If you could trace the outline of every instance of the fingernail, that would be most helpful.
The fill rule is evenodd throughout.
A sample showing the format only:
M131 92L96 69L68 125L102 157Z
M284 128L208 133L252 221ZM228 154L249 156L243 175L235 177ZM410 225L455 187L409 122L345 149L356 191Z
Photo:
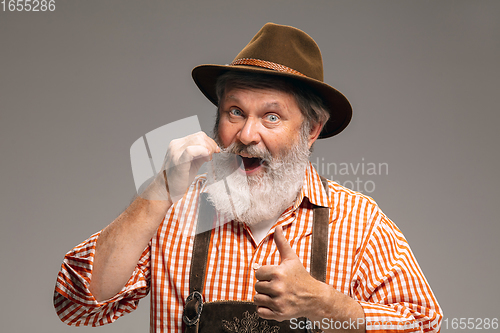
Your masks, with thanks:
M252 268L255 270L257 270L262 266L258 263L253 263Z

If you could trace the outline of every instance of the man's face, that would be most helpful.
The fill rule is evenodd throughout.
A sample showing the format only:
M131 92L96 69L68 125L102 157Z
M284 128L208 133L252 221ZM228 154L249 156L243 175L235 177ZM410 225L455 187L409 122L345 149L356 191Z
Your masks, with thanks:
M226 147L234 143L240 143L246 146L252 146L257 150L262 151L266 150L274 157L282 156L298 143L304 118L293 96L285 92L274 90L228 89L225 94L220 105L220 115L218 129L218 139L220 144ZM246 152L241 153L245 167L245 171L248 176L257 175L264 172L262 160L253 159ZM308 138L309 148L314 140Z
M212 165L212 169L208 174L208 185L209 198L221 214L251 225L277 217L294 201L302 185L309 155L309 148L315 138L302 131L303 116L298 107L293 96L283 92L272 90L254 90L232 89L227 91L226 96L220 105L220 110L217 141L232 154L215 156ZM242 156L243 165L234 173L235 162L232 153Z

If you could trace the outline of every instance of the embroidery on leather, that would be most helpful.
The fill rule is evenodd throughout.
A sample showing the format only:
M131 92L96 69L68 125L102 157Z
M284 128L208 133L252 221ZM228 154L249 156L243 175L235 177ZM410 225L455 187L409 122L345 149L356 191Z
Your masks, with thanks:
M241 320L235 317L234 316L233 321L230 322L222 319L222 326L224 331L230 333L276 333L280 330L278 326L269 326L268 321L264 320L259 323L258 318L259 318L257 312L251 315L247 311L243 313L243 317Z

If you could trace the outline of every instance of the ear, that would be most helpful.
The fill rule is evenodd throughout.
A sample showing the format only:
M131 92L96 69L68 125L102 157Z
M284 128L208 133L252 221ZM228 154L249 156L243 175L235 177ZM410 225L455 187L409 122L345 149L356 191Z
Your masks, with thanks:
M309 150L315 141L316 141L320 134L322 129L323 125L322 123L314 123L311 129L309 135L308 144Z

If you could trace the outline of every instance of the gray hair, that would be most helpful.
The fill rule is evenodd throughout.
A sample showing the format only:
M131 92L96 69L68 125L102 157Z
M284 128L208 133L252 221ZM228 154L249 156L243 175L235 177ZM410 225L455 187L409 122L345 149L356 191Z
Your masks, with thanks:
M218 101L218 109L217 116L214 128L214 136L217 137L220 114L220 102L224 97L227 87L243 89L273 89L291 94L295 99L299 108L304 116L304 122L301 128L302 135L308 135L313 125L321 123L322 127L329 120L330 115L323 101L310 87L299 81L286 78L257 73L239 72L234 72L228 71L220 76L217 80L216 86L216 90Z

